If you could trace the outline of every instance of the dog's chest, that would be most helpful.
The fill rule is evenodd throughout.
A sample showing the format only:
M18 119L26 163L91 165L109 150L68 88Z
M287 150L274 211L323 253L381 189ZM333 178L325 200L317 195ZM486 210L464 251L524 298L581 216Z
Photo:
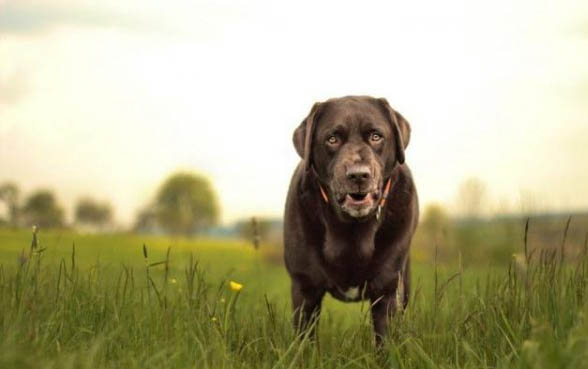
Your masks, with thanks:
M329 260L325 257L322 261L323 272L328 282L328 288L332 295L343 300L355 300L359 299L363 289L373 276L375 269L371 260L362 257L355 253L348 253L344 252Z
M325 262L331 266L337 268L344 269L348 272L352 272L353 269L364 268L366 264L370 264L375 248L375 229L368 229L368 231L358 232L349 231L345 232L328 229L326 233L322 248L322 252Z
M363 300L366 296L366 283L362 286L358 285L359 286L352 286L343 288L338 286L332 286L328 290L331 295L335 298L339 300L348 302L355 301Z
M343 294L347 299L354 300L358 298L359 298L360 294L359 295L360 290L359 287L351 287L344 291L343 290Z

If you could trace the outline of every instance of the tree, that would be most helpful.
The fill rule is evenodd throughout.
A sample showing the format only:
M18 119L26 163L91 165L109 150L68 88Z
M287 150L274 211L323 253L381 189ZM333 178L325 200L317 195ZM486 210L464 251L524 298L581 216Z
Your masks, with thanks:
M53 228L63 226L64 211L58 204L53 193L47 190L39 190L31 195L26 201L23 209L23 213L26 224L30 226L35 225L44 228Z
M111 206L107 203L100 203L88 197L79 200L75 209L75 218L77 223L99 227L103 227L111 222L112 218L112 211Z
M14 184L8 182L0 185L0 201L4 203L8 212L8 224L13 227L18 226L19 220L19 207L18 203L19 199L19 191L18 187Z
M132 229L136 232L145 233L151 233L156 232L158 228L157 215L154 206L150 204L144 208L139 210L136 216L135 222Z
M454 228L451 220L444 208L439 204L432 203L426 206L419 228L418 234L422 235L425 247L433 261L436 256L442 259L446 259L451 253L451 240Z
M432 203L428 205L425 209L422 222L420 227L429 240L434 243L439 243L442 236L447 233L450 226L450 221L449 217L441 205Z
M471 219L476 219L485 213L486 199L486 186L479 178L469 178L461 184L458 193L458 207L462 216Z
M177 173L170 176L161 186L156 196L155 203L155 211L158 222L162 228L173 234L181 234L190 235L206 227L216 224L219 215L219 211L216 196L210 183L206 178L195 174L187 173Z

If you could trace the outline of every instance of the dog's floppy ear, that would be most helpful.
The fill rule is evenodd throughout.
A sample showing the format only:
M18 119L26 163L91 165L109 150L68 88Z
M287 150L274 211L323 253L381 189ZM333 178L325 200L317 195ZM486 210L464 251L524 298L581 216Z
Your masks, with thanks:
M391 125L391 127L395 137L396 155L397 160L400 164L404 164L405 158L404 151L409 144L411 131L410 125L402 115L391 108L391 107L385 98L380 98L378 101L380 105L384 110L385 114Z
M320 110L321 103L316 102L307 116L294 131L293 138L293 142L297 152L304 161L304 169L306 173L312 167L311 156L312 141L315 125L315 119L318 115Z

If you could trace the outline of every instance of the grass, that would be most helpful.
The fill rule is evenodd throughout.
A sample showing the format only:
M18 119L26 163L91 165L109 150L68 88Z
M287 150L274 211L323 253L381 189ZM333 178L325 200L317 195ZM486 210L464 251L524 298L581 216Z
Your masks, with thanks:
M289 281L283 267L266 263L248 244L237 241L188 240L128 235L81 235L65 232L41 233L37 248L31 249L31 233L20 231L0 231L0 368L416 368L588 368L588 306L587 302L588 262L585 253L562 264L557 253L527 250L498 268L462 268L458 265L415 264L413 271L414 288L408 309L394 318L389 342L378 352L374 347L368 304L343 304L326 298L317 340L295 336L290 323ZM231 280L241 283L243 288L236 292L228 286Z

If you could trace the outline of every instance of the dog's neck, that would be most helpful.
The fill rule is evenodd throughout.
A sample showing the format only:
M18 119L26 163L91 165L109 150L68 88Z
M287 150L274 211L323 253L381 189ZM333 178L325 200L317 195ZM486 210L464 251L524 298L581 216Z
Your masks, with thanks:
M322 221L325 229L324 240L322 251L326 261L334 266L346 264L350 262L354 265L364 265L370 262L375 252L375 241L376 235L380 227L385 220L379 213L382 209L378 209L378 212L365 221L359 222L343 222L335 213L328 201L325 201L321 204L326 208L323 214ZM398 181L400 169L397 166L394 170L388 180L387 188L383 190L383 197L384 201L381 201L380 206L385 207L388 194L390 180L393 188ZM317 180L317 184L320 189L320 185ZM322 193L320 197L325 197Z

